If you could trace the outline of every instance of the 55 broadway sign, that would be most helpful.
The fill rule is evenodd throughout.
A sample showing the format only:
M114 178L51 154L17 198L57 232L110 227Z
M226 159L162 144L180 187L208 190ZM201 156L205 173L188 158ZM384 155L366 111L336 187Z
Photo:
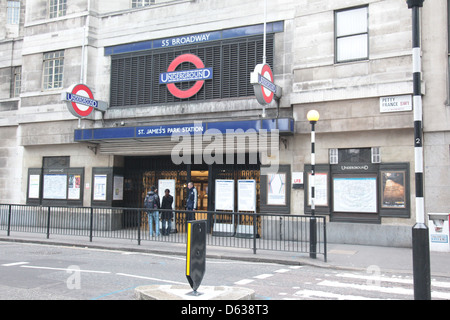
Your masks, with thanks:
M204 84L205 80L213 79L213 68L206 68L202 60L198 56L191 54L183 54L174 59L168 68L166 73L160 74L159 81L160 84L165 84L172 95L181 99L186 99L192 97L200 91ZM194 85L188 89L184 90L178 88L174 83L186 82L190 81L195 81ZM182 63L189 63L195 66L196 69L177 71L176 70Z

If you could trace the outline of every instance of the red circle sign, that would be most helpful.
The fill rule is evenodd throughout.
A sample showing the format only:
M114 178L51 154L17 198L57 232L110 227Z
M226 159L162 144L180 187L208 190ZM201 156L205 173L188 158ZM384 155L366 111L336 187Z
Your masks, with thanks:
M89 106L74 102L71 102L72 107L74 112L81 117L85 117L89 116L92 112L94 108ZM88 97L93 100L94 99L92 91L86 85L82 84L78 84L71 90L71 94L77 95L80 96Z
M274 97L274 93L263 86L261 84L261 88L262 96L266 103L269 104L271 103ZM265 63L261 71L261 75L272 82L273 84L274 80L274 77L271 69L269 65Z
M182 90L176 87L174 83L167 84L168 90L176 97L183 99L189 98L193 96L198 93L204 84L204 80L200 80L195 83L191 88L186 90ZM198 70L206 67L200 58L192 54L184 54L179 56L175 59L172 62L169 66L167 72L172 72L176 70L176 69L181 63L188 62L192 63Z

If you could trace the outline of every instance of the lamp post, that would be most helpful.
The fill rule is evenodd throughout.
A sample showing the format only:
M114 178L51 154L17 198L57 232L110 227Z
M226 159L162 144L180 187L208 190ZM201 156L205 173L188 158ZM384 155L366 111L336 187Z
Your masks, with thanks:
M315 212L315 125L318 121L320 117L319 112L315 110L310 110L307 114L307 118L311 125L311 175L310 179L311 193L311 207L310 230L310 258L316 259L317 238L317 234Z
M412 230L413 268L414 296L415 300L431 300L431 286L430 263L429 238L429 230L425 223L424 200L423 171L423 133L422 120L423 116L422 111L421 74L420 23L420 8L423 7L424 0L407 0L408 9L412 9L412 50L413 66L414 122L415 169L416 208L416 223Z

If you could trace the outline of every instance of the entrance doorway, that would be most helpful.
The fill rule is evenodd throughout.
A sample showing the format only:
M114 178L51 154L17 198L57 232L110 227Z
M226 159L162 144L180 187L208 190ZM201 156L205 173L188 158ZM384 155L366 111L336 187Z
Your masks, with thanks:
M124 164L124 179L125 183L124 192L124 206L132 208L143 208L144 198L153 185L157 188L160 180L171 180L175 181L175 190L169 190L175 199L175 210L184 210L188 182L192 181L198 192L198 211L215 211L215 179L222 179L235 180L237 186L237 180L244 179L252 179L256 181L257 191L257 212L259 212L260 186L260 164L215 164L211 165L203 164L183 164L177 165L173 163L170 156L156 156L154 157L125 157ZM165 190L160 190L162 194Z
M170 181L175 186L174 190L170 190L170 194L174 197L175 206L175 210L185 210L188 182L192 181L198 192L198 201L197 206L196 219L206 219L207 215L201 211L215 211L215 179L235 180L236 192L237 193L237 181L243 179L251 179L256 181L256 211L259 212L260 196L260 164L215 164L211 165L203 164L185 164L175 165L172 161L170 156L157 156L153 157L125 157L124 162L124 206L130 208L143 208L146 194L150 191L152 186L158 187L161 180ZM178 231L184 230L184 226L177 226ZM164 194L164 190L157 190L160 195ZM235 203L235 207L233 211L237 211L237 203ZM146 218L144 215L143 220L143 224ZM237 199L237 194L235 194L235 199Z

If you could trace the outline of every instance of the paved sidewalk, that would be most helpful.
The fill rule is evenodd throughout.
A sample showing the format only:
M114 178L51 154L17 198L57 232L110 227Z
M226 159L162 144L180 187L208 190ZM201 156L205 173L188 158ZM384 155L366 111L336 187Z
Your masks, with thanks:
M324 268L331 268L347 270L365 270L371 266L378 266L382 272L389 272L412 273L412 248L401 248L340 244L328 244L328 253L327 262L324 262L323 255L317 255L317 259L311 259L308 254L294 252L259 250L254 255L252 249L247 249L213 246L207 246L207 259L225 259L260 262L266 262L293 265L311 265ZM142 241L140 246L136 241L122 239L94 238L91 243L87 237L59 235L51 235L49 240L44 234L15 233L8 237L5 232L0 231L0 241L18 242L85 247L109 250L119 250L184 256L186 251L186 244L152 241ZM450 277L450 253L431 252L431 270L432 276L439 276Z

